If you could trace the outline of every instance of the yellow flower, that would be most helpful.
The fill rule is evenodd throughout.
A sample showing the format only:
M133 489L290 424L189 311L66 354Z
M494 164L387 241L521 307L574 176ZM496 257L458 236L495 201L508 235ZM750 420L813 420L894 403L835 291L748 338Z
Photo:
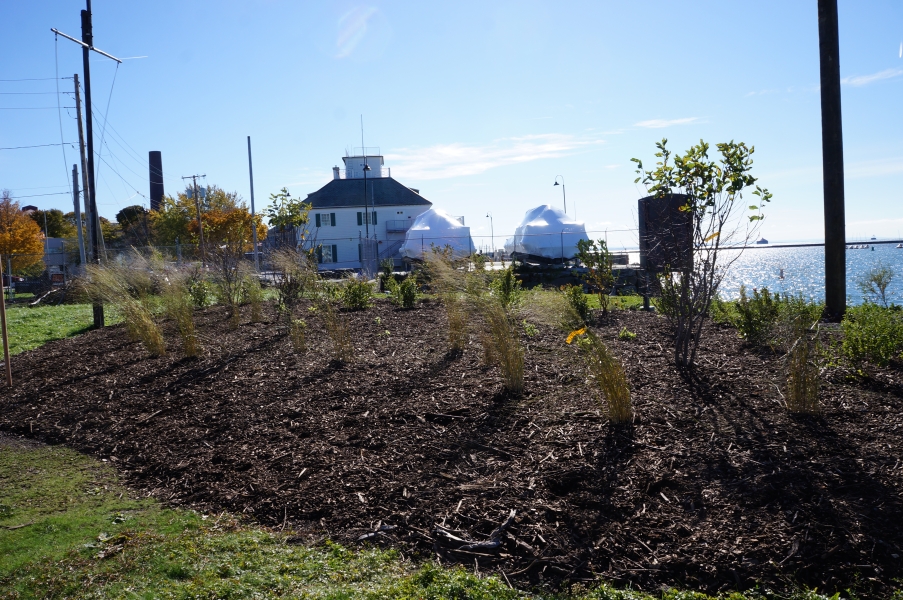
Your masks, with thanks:
M582 335L586 333L586 326L577 330L571 332L568 336L566 340L566 344L571 344L573 340L576 336Z

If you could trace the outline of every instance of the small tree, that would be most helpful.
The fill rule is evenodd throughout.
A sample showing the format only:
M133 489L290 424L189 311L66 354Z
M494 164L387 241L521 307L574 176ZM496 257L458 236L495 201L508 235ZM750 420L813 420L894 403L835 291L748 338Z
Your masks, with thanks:
M142 205L133 205L124 208L117 213L115 218L122 231L123 241L129 245L134 246L138 246L151 245L150 229L148 219L148 212Z
M597 290L603 315L607 314L609 309L608 296L613 288L615 281L613 273L613 259L605 240L601 239L597 241L589 240L578 240L577 244L578 250L577 257L587 269L583 279Z
M55 238L65 238L74 237L76 233L74 226L66 218L65 214L60 209L51 209L47 210L35 210L29 215L33 221L37 224L40 230L44 232L46 223L46 233L48 237Z
M42 239L42 231L34 221L21 211L19 204L12 199L8 190L1 190L0 195L0 260L6 261L6 257L11 255L11 265L13 273L42 262L44 250Z
M307 233L303 226L308 225L311 204L292 197L286 187L281 189L277 194L270 194L271 205L266 209L269 226L278 228L280 236L280 245L285 245L305 247ZM301 227L301 240L296 240L294 235ZM291 243L286 239L291 236Z
M857 281L857 286L864 297L876 303L881 303L885 308L889 306L887 290L894 276L893 272L888 266L883 263L879 263L864 274Z
M693 262L666 271L660 280L663 312L670 322L675 334L674 360L681 369L693 367L704 319L726 271L740 253L727 260L719 260L721 247L733 245L742 247L755 238L762 215L760 208L773 197L767 190L755 185L757 179L750 174L754 148L735 142L716 144L721 157L717 162L709 159L709 145L703 141L692 147L683 155L672 156L665 139L656 144L658 161L654 170L646 171L639 159L630 159L637 164L637 182L642 181L649 193L661 197L679 193L686 195L686 204L680 208L691 215ZM743 192L754 186L758 202L747 207L756 214L743 218L740 202Z

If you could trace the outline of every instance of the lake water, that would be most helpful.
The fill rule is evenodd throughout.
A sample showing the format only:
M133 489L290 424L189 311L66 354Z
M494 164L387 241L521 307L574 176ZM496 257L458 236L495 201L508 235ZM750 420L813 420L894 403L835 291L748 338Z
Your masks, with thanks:
M745 285L747 289L767 287L771 291L794 295L801 294L805 299L824 300L824 248L820 246L810 247L770 248L766 246L744 250L730 268L720 288L721 298L734 299L739 297L740 286ZM847 249L846 254L846 293L850 304L861 304L863 299L856 282L872 268L880 264L886 265L893 271L894 277L888 289L889 300L899 304L903 303L903 248L895 248L896 244L876 244L867 249ZM737 256L737 251L724 251L723 258ZM783 279L779 276L783 268Z

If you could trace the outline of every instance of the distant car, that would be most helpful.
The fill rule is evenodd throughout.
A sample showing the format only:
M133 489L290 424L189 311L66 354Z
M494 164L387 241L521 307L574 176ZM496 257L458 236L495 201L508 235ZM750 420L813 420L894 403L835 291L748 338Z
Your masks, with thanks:
M16 276L12 276L5 274L3 276L3 287L10 287L10 278L13 283L21 282L25 281L25 278Z

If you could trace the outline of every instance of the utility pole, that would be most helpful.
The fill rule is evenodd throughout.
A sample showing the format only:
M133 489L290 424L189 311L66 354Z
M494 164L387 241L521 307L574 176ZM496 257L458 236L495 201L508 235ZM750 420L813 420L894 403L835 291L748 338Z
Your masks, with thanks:
M254 186L253 181L253 174L251 148L251 137L247 135L249 164L250 186L251 209L252 223L252 236L254 252L254 257L255 271L260 272L257 229L255 215Z
M79 196L78 172L77 165L74 164L72 170L73 192L74 213L76 224L78 244L82 269L84 269L86 264L86 256L85 247L81 223L81 214Z
M202 265L206 265L205 246L203 228L197 182L197 177L206 177L206 175L193 175L191 176L183 176L182 179L192 179L193 183L193 192L196 208L196 213L199 232L199 240L201 251Z
M80 158L82 169L82 187L84 196L85 220L89 244L91 246L91 232L90 191L88 185L88 170L85 143L83 128L81 106L81 96L78 76L77 72L74 76L75 95L77 118ZM87 264L87 258L94 258L92 257L82 256L83 264ZM79 218L78 223L79 232L81 232L81 221Z
M825 316L834 322L842 319L846 306L845 207L840 71L839 66L839 35L837 0L818 0L818 23L819 33L823 166L824 217L825 235Z
M92 260L99 263L99 218L96 206L93 135L93 127L90 76L90 64L89 57L92 50L121 64L121 60L94 47L93 42L93 31L91 7L91 0L86 0L86 10L81 11L82 40L80 41L53 28L50 29L56 34L60 35L82 46L83 50L83 65L85 92L85 114L87 134L87 186L88 202L90 217L88 228L89 239L92 250ZM104 324L104 312L102 303L98 302L93 305L94 328L102 328Z

